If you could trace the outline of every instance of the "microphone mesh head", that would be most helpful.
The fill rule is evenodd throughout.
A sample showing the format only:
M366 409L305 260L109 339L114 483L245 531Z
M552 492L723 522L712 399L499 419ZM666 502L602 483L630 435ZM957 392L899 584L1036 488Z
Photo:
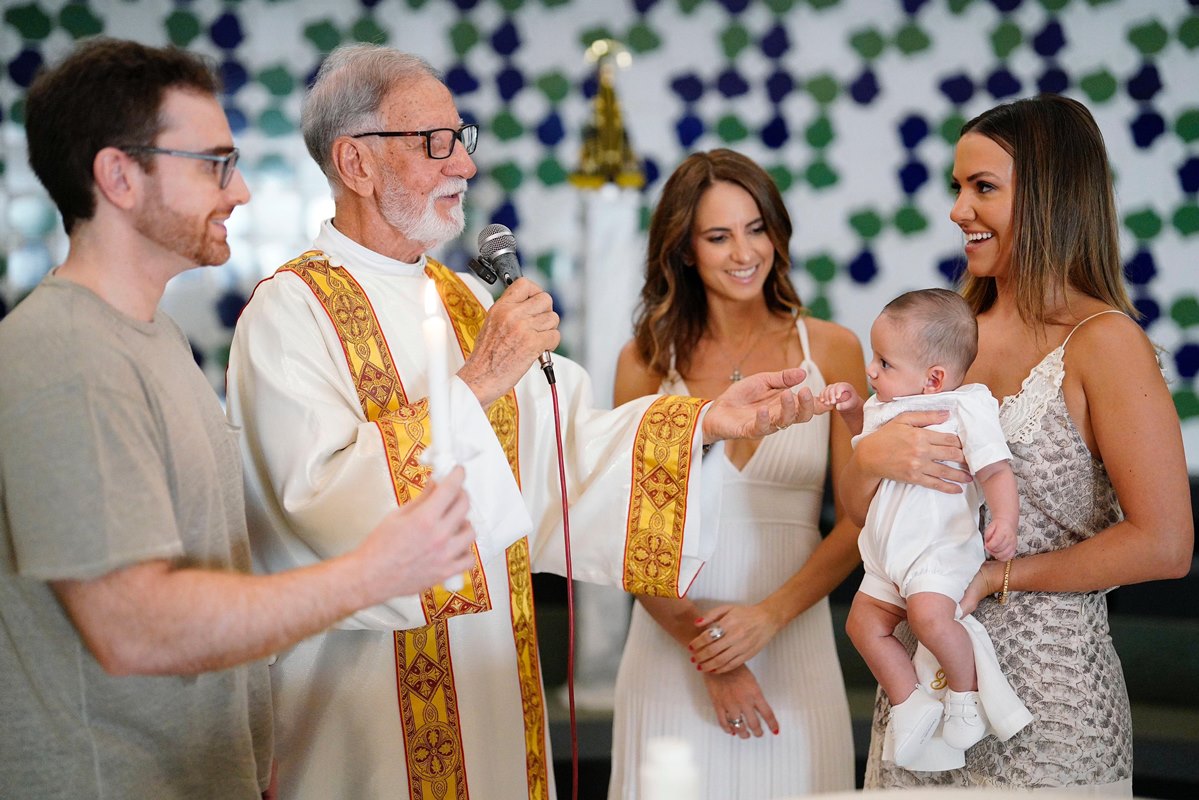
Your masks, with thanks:
M502 224L492 224L485 227L478 235L478 246L481 255L489 259L505 250L514 253L516 246L515 239L510 229Z

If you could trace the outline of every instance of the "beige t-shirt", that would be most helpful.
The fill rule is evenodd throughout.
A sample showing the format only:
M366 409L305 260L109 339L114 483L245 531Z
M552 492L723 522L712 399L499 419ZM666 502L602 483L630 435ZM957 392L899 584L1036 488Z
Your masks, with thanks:
M0 794L7 798L257 798L269 773L271 749L269 682L264 664L183 677L117 677L106 674L89 652L46 582L58 579L87 579L146 560L166 558L187 566L250 571L238 442L179 328L161 312L150 324L126 317L86 289L51 275L0 324L0 696L5 714L0 730Z

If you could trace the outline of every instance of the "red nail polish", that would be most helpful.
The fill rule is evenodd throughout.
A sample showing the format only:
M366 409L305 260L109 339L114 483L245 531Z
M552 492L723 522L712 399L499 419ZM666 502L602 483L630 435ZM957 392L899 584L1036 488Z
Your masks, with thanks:
M702 671L702 665L698 665L696 666L697 670Z
M693 657L691 657L690 660L693 663L695 663L695 658Z
M699 625L703 624L704 622L703 618L697 618L694 624Z
M772 732L774 735L778 735L779 731L778 729L773 729Z

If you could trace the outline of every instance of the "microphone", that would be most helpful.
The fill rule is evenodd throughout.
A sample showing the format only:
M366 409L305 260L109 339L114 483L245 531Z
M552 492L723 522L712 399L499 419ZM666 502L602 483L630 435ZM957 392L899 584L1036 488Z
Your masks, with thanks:
M500 224L490 224L479 233L477 241L480 253L478 257L470 260L467 265L482 280L489 284L494 284L497 279L502 279L505 286L511 285L514 281L522 276L522 271L516 251L515 237L507 226ZM543 351L538 357L539 364L550 384L555 384L552 359L550 351Z
M505 284L509 285L522 276L522 270L516 252L516 241L510 229L501 224L490 224L479 233L477 241L481 257L485 258Z

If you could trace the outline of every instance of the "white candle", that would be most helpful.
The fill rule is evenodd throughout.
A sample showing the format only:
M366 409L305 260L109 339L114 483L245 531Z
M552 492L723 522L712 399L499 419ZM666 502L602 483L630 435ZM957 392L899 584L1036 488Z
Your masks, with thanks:
M434 479L444 478L452 468L453 460L452 444L450 440L450 417L447 354L447 323L438 313L441 305L435 282L430 280L425 289L424 302L426 317L421 326L428 359L426 376L428 383L428 410L431 432L430 446L425 453L425 460L432 470ZM454 575L445 579L442 584L448 591L457 592L464 588L464 579L462 575Z
M427 354L428 408L431 432L431 442L428 456L435 478L441 478L448 472L453 461L450 437L450 425L449 392L447 360L447 322L439 315L440 301L435 282L430 280L425 289L424 300L426 318L421 325Z

